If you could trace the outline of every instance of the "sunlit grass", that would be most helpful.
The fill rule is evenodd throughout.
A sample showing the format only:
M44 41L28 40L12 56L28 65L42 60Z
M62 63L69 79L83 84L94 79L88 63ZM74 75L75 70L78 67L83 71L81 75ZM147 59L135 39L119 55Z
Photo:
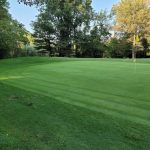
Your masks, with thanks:
M0 80L6 80L19 79L23 77L21 76L14 76L2 77L0 75Z

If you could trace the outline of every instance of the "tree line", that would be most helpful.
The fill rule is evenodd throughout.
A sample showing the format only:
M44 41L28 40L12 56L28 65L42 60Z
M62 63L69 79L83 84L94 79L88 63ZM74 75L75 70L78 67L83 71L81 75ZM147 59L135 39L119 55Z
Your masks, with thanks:
M150 26L149 18L150 14L149 0L124 0L113 6L112 11L108 12L104 10L100 10L99 12L95 12L92 6L92 0L25 0L19 0L19 3L22 2L27 5L35 5L38 7L39 13L36 20L32 23L34 30L34 44L37 51L45 50L49 52L49 56L86 57L110 57L115 58L144 57L148 57L149 48ZM16 21L14 21L8 13L8 9L6 0L1 0L1 10L2 7L4 16L2 18L0 15L0 27L3 23L1 34L5 31L8 33L1 36L2 40L0 39L0 55L6 55L8 51L13 51L19 48L18 43L23 42L24 44L28 42L26 36L24 36L26 32L23 26ZM4 40L11 37L16 37L11 41L7 41L4 47L2 45ZM10 26L12 30L11 32L7 32ZM116 33L112 36L111 32ZM4 20L7 20L7 25ZM17 26L13 23L16 22ZM16 28L12 28L13 25Z

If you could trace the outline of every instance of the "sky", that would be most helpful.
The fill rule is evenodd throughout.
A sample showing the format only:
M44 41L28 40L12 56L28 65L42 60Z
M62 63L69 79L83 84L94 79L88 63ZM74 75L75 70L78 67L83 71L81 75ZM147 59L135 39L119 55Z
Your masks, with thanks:
M18 0L8 0L10 4L10 6L8 7L10 7L9 11L13 18L18 20L20 23L24 24L26 29L31 32L33 32L33 30L31 26L31 22L35 20L38 13L37 9L35 8L37 7L31 6L33 7L27 6L23 5L25 4L20 4L16 1ZM102 9L110 10L114 4L115 4L120 0L93 0L92 3L92 5L95 11L98 11Z

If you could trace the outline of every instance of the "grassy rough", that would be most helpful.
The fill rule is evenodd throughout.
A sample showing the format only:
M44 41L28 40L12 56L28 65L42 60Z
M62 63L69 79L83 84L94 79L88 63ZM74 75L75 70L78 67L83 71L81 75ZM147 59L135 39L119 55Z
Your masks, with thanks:
M107 59L83 59L53 58L22 58L3 60L0 61L0 149L9 150L17 149L26 150L30 149L45 150L53 149L62 150L92 150L104 149L107 150L119 150L123 149L130 150L149 150L150 144L150 90L150 69L149 71L150 61L149 59L138 60L136 64L131 62L131 60Z

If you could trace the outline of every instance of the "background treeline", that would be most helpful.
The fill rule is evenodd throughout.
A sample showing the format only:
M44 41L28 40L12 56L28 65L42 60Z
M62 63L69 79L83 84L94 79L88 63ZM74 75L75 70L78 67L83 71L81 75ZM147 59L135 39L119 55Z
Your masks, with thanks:
M24 55L43 55L56 56L65 57L63 56L72 57L98 57L127 58L132 57L133 41L132 43L131 34L120 29L112 28L117 26L116 19L117 11L114 9L111 13L106 11L95 12L92 7L91 0L50 0L38 0L32 1L37 5L39 10L39 14L36 20L32 23L34 30L34 34L31 35L30 33L26 31L23 25L12 19L11 15L8 12L8 3L4 0L0 0L0 58L8 57L11 56L11 57ZM136 51L137 57L148 57L149 47L148 38L144 36L137 36L137 42ZM34 3L29 3L30 1L20 0L23 1L27 4L32 5Z
M113 22L113 14L106 11L101 10L100 12L95 12L91 5L92 0L78 0L74 1L66 0L58 0L54 1L50 0L44 6L43 3L39 3L40 13L35 22L33 22L35 40L37 47L35 47L41 51L45 49L49 51L49 55L65 56L86 57L130 57L132 47L132 43L128 41L124 37L121 39L115 38L111 38L111 33L110 33Z

